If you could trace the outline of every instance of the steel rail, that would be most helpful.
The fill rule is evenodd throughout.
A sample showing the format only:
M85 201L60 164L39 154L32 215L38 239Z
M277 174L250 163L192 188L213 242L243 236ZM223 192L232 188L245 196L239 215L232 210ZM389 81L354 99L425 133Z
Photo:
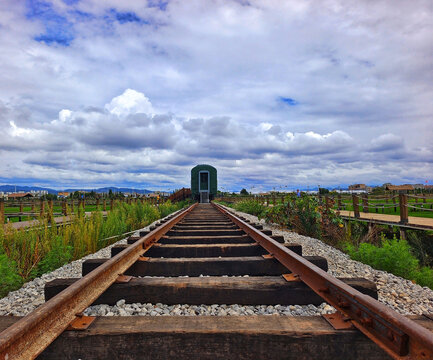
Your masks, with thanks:
M342 282L261 232L229 212L220 205L212 203L212 205L226 215L237 225L271 254L275 258L327 302L344 315L346 319L395 359L433 359L433 334L428 330L394 311L367 295L363 294Z
M98 298L111 284L143 255L147 250L176 224L186 216L197 204L193 204L165 223L138 240L117 255L113 257L42 305L31 313L0 333L0 359L33 359L37 356L60 335L75 318Z

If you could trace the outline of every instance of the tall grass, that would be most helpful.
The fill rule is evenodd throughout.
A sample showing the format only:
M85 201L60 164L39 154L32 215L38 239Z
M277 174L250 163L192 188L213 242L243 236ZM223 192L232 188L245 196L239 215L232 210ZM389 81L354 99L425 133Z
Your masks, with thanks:
M9 226L0 226L0 297L4 296L10 291L18 288L25 282L44 273L51 271L71 261L82 257L109 245L117 240L116 236L143 227L162 217L185 206L185 202L174 204L168 201L158 207L139 202L131 204L123 202L115 202L112 210L108 212L105 219L100 211L93 212L88 218L82 208L69 224L57 227L49 225L53 222L52 214L48 210L39 220L38 226L34 228L17 230Z

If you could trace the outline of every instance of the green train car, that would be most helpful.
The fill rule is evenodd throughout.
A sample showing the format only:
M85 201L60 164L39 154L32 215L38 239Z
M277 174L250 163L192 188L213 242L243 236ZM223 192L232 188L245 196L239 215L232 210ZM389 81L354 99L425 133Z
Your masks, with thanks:
M214 199L217 193L217 170L213 166L202 164L194 167L191 171L191 186L192 198L198 201L203 203L207 203Z

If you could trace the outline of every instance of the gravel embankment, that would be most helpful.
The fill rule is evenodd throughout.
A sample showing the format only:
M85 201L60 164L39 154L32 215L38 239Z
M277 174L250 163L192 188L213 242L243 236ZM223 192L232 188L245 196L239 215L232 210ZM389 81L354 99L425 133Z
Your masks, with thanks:
M411 314L433 313L433 291L427 287L423 288L409 281L385 272L372 269L370 266L351 260L348 255L325 244L319 240L307 237L288 231L284 231L276 225L266 225L262 219L265 229L271 229L277 235L283 235L286 242L295 242L303 245L303 255L319 255L327 258L330 274L339 277L361 277L374 281L377 285L379 293L379 301L406 315ZM334 312L333 308L324 302L318 307L312 305L302 306L284 306L280 305L270 306L265 305L255 306L244 306L236 304L220 305L213 304L199 305L180 304L176 305L154 304L125 304L125 300L119 300L115 306L101 305L92 306L85 310L85 315L113 316L117 315L126 316L171 316L191 316L208 315L221 316L244 315L285 315L289 316L306 315L315 315ZM45 283L56 278L81 277L81 265L84 260L92 258L109 258L111 248L114 244L82 259L75 261L41 277L27 283L20 289L11 293L6 297L0 300L0 315L24 315L36 308L44 302L43 289ZM259 222L255 216L237 212L252 221ZM127 240L120 240L115 244L125 243Z

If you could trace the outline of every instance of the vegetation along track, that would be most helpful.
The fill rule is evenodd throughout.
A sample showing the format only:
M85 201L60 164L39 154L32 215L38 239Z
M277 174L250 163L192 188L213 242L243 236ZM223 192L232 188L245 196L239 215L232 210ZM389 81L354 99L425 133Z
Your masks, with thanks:
M0 358L11 359L40 357L45 359L108 358L132 359L137 358L236 358L240 359L275 358L302 359L369 358L382 359L388 356L400 359L433 359L433 335L426 327L432 328L431 321L425 317L407 318L391 310L374 299L377 295L374 283L361 279L336 279L328 274L326 259L319 257L302 257L302 248L296 244L283 244L282 238L262 230L261 225L250 224L216 204L195 204L187 209L174 214L150 232L142 232L139 237L130 237L127 245L112 247L112 259L91 259L83 263L83 277L79 279L57 279L45 286L46 303L24 318L0 317ZM121 299L130 302L145 302L173 304L242 304L246 305L267 304L319 304L325 301L339 310L335 314L311 317L265 316L201 317L106 317L88 318L80 314L91 304L114 304Z

